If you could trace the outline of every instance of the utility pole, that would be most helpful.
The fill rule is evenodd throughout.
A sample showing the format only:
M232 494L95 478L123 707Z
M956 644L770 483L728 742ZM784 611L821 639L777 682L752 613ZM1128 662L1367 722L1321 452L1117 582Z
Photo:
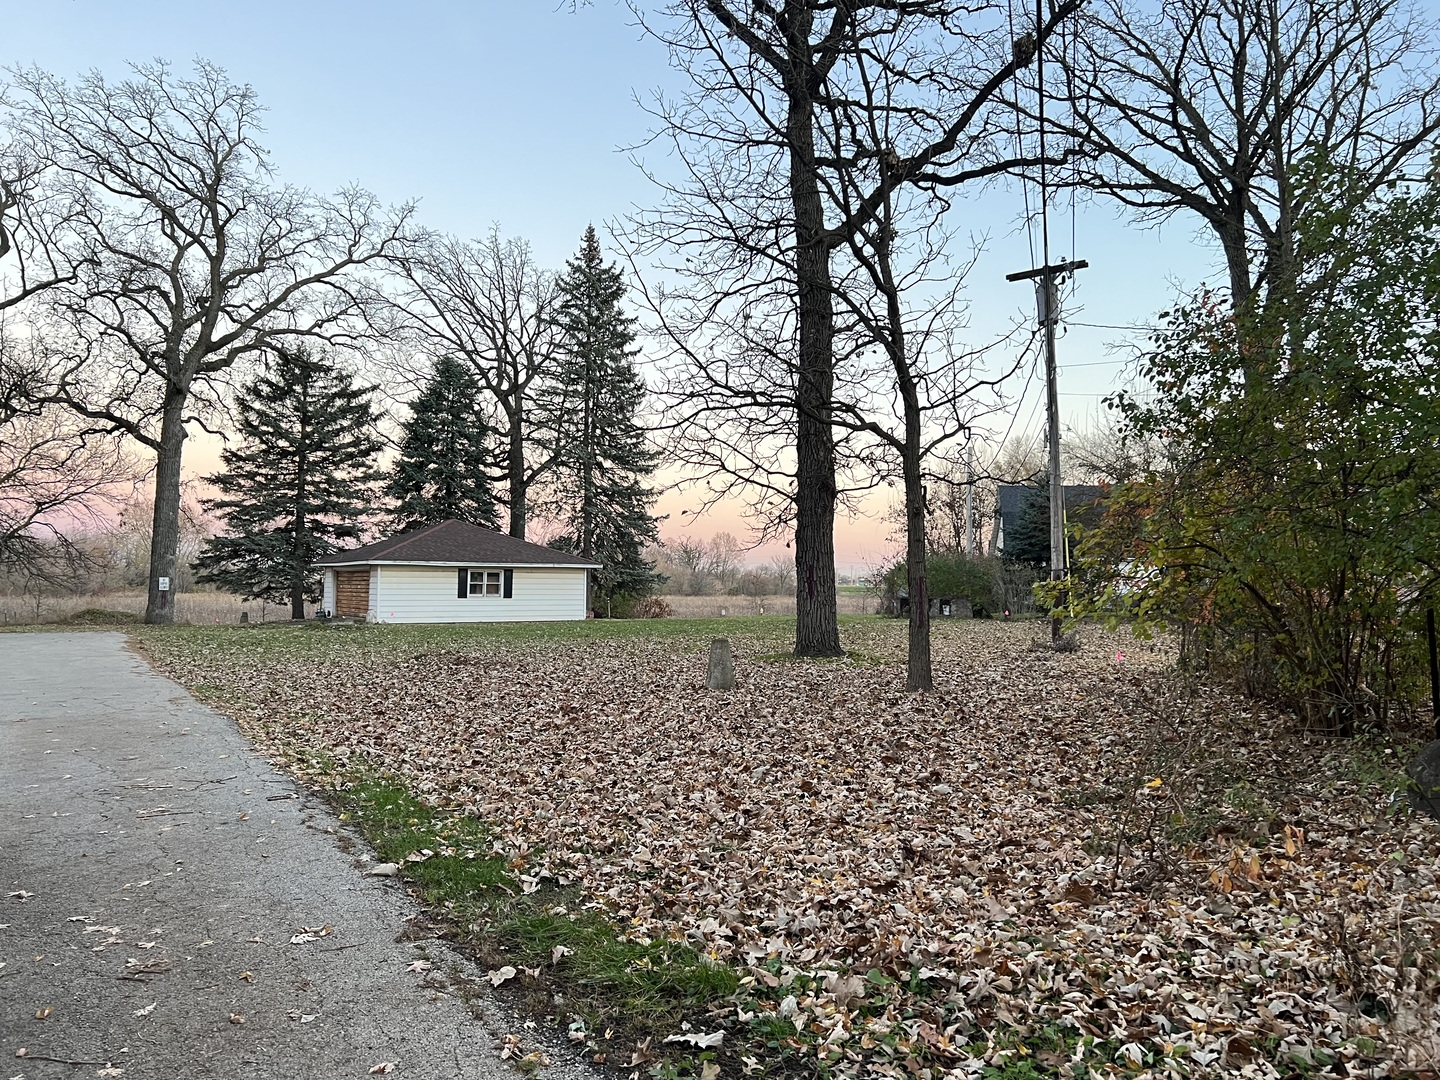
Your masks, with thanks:
M1069 260L1007 275L1007 281L1034 280L1036 284L1037 320L1045 335L1045 359L1047 414L1047 439L1049 454L1050 572L1051 581L1062 581L1068 574L1068 562L1064 531L1065 512L1060 461L1060 431L1055 327L1059 317L1058 287L1070 273L1089 267L1086 260ZM1061 621L1058 616L1051 619L1052 645L1059 643Z
M1038 324L1045 334L1045 352L1049 462L1050 576L1052 582L1064 581L1068 571L1064 529L1064 503L1060 469L1059 414L1055 329L1059 314L1058 285L1071 273L1088 267L1088 261L1072 259L1051 265L1048 223L1048 198L1045 109L1044 57L1042 49L1037 55L1037 108L1039 155L1040 214L1042 226L1042 263L1040 267L1007 275L1007 281L1035 280ZM1058 615L1051 618L1052 647L1058 647L1061 635L1061 620ZM1036 0L1035 23L1037 28L1043 25L1043 0Z

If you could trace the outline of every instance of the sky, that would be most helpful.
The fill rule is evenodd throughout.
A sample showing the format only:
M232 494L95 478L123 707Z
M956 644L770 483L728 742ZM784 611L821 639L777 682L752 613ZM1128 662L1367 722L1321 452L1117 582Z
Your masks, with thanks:
M587 223L601 229L659 198L635 161L663 170L653 151L634 152L652 126L640 102L683 85L658 43L644 38L626 7L609 0L574 9L559 0L413 0L409 3L247 0L243 5L147 0L48 0L10 8L0 46L0 65L40 67L67 78L95 68L113 81L124 77L127 63L166 59L182 72L197 57L219 64L237 81L251 84L268 110L263 141L283 181L324 191L357 182L391 203L418 199L423 224L464 236L480 236L493 226L529 241L539 264L558 269L575 251ZM1062 425L1076 429L1094 425L1103 397L1124 383L1127 327L1147 325L1177 294L1215 277L1215 254L1191 221L1156 230L1129 226L1105 203L1072 207L1064 200L1052 211L1052 258L1086 258L1091 266L1078 276L1058 343ZM1005 274L1040 264L1022 223L1025 199L1017 187L956 204L954 225L985 242L966 289L977 342L1035 314L1031 286L1005 282ZM841 573L863 571L896 551L883 497L868 499L864 514L837 524L837 557ZM673 486L660 499L664 535L704 538L723 530L745 537L738 502L697 517L688 513L696 499ZM1042 386L1034 379L1010 388L1020 407L994 434L1041 438L1044 424Z

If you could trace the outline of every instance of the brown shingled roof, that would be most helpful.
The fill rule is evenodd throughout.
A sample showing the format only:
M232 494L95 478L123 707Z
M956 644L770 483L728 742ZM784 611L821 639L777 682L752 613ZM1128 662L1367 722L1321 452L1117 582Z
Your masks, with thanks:
M515 566L532 565L594 567L599 565L582 557L521 540L499 532L459 520L448 520L441 523L405 533L361 547L328 555L318 560L316 565L331 566L378 562L494 566Z

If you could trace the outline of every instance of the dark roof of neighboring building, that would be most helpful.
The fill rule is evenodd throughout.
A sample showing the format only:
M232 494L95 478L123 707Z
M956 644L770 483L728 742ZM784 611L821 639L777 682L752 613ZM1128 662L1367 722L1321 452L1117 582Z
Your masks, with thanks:
M497 566L516 566L529 565L595 567L600 565L582 557L515 538L497 531L458 520L447 521L401 534L357 548L332 554L317 560L317 565L330 566L373 562Z
M997 486L997 510L1007 524L1024 512L1032 500L1036 500L1043 506L1048 505L1048 487L1032 485L1013 485L1003 484ZM1106 489L1098 485L1062 485L1064 504L1068 511L1100 502L1106 494Z
M1031 485L1003 484L997 487L997 512L1007 525L1016 519L1024 511L1030 500L1036 496L1038 489Z
M1031 484L1025 485L1001 485L997 486L997 515L1001 520L1002 533L1012 536L1020 526L1021 520L1032 504L1048 518L1048 487ZM1087 508L1100 505L1106 495L1106 488L1098 485L1062 485L1062 496L1067 518ZM1002 537L1000 548L1004 551L1005 543Z

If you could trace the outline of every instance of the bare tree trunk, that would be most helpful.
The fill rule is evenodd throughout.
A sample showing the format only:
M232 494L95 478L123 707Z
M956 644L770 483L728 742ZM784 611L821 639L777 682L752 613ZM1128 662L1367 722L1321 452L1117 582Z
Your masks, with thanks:
M528 514L528 491L523 430L517 403L517 412L510 426L507 456L509 511L509 535L524 540L526 531Z
M290 587L291 616L292 620L305 620L305 579L304 568L297 561L292 567ZM306 522L303 510L297 514L294 524L294 537L295 551L300 552L306 550L308 546L305 541L306 529Z
M306 536L307 528L305 506L310 494L307 448L309 436L309 387L307 378L305 396L300 417L299 453L296 468L296 484L297 504L292 529L293 552L297 555L307 550ZM305 616L305 568L299 562L298 558L292 558L290 589L291 615L292 620L303 620Z
M907 417L903 465L905 491L907 587L909 597L907 690L912 692L933 690L927 558L927 547L925 537L925 496L921 472L919 418L917 408L913 417Z
M186 437L183 421L185 394L172 388L163 410L159 447L156 454L154 507L151 534L147 604L144 621L149 624L170 625L174 623L174 599L180 527L181 475L183 445ZM169 588L161 590L162 581Z
M580 555L587 560L592 560L594 555L595 465L595 448L597 441L594 418L595 378L590 350L587 348L585 359L585 375L582 407L583 459L581 473L581 518Z
M834 322L829 249L824 231L824 214L816 168L812 102L808 83L810 65L808 56L811 13L806 11L803 25L794 29L795 48L788 93L787 130L790 160L790 190L795 222L798 320L796 528L795 539L797 585L795 656L842 656L838 628L834 543L834 524L837 493L834 439L830 418L834 380L833 344Z

